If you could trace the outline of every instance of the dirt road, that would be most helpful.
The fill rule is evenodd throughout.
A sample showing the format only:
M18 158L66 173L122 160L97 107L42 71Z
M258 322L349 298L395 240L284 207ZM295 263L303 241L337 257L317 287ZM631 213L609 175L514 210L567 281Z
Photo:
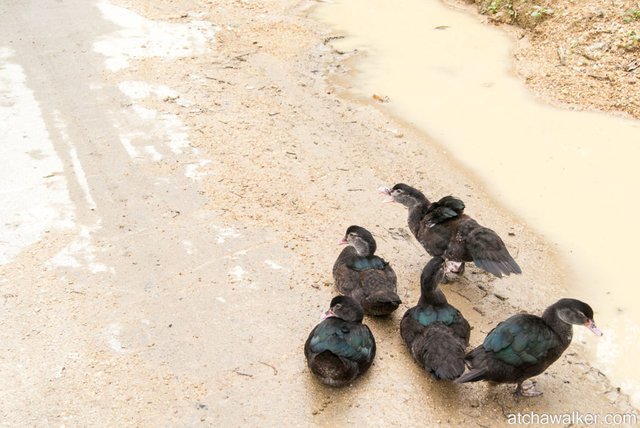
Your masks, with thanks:
M0 419L6 426L160 426L225 425L273 426L506 425L508 415L517 412L565 412L618 413L631 410L627 400L580 355L591 339L575 342L565 356L538 380L546 395L532 400L515 399L510 388L434 383L413 363L398 334L399 318L417 300L419 271L428 259L408 233L403 209L382 204L374 189L400 181L413 183L432 195L456 194L465 198L467 209L504 236L526 274L497 281L471 268L463 281L446 287L447 296L474 324L472 342L475 346L496 322L519 310L541 311L550 299L562 296L562 269L547 244L485 196L482 189L433 142L407 125L386 117L373 106L340 97L328 76L344 76L342 57L323 42L329 34L305 16L306 2L201 1L148 2L12 1L0 5L0 109L13 139L10 161L26 179L36 172L32 185L3 190L7 202L40 189L59 189L68 196L34 208L38 193L12 208L20 214L5 229L33 228L33 238L1 267L0 368ZM380 254L394 263L404 306L389 320L366 319L378 341L378 356L370 373L351 387L333 391L316 383L305 366L301 345L334 294L330 268L340 249L334 245L349 224L360 224L375 232ZM34 168L44 158L52 158L47 170ZM35 145L25 153L23 139ZM38 217L36 210L57 214Z

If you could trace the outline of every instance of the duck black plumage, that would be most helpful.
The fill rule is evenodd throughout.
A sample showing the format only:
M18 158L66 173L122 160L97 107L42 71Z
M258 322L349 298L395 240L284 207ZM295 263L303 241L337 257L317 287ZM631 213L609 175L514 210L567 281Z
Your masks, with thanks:
M452 380L457 378L464 372L465 366L464 360L465 350L469 343L470 329L469 324L459 311L447 302L446 297L438 287L444 276L444 258L436 257L429 261L422 271L421 278L421 294L417 306L410 309L404 314L400 326L401 335L415 360L437 379L443 379Z
M451 196L447 196L436 202L431 202L418 190L400 182L391 188L379 188L380 191L390 196L393 201L400 203L408 208L408 226L412 233L431 256L441 256L452 262L463 262L472 261L480 268L498 277L512 273L521 274L521 268L509 253L503 241L494 231L479 224L472 218L464 213L465 204L461 200Z
M343 239L339 243L348 245L339 255L333 266L333 276L338 290L343 294L352 297L362 305L366 314L378 316L387 315L397 309L402 302L397 293L397 277L389 263L374 254L376 250L376 243L371 233L363 227L353 225L348 228Z
M312 372L325 384L336 387L344 386L367 371L371 365L376 353L376 346L374 337L368 326L362 324L364 313L359 303L349 296L337 296L332 299L329 310L325 314L325 319L312 330L304 346L304 351L308 365Z
M541 317L529 314L517 314L498 324L486 337L484 343L467 354L466 361L470 370L455 381L460 383L484 380L500 383L517 383L516 394L534 396L542 394L529 382L523 387L523 383L532 377L543 373L551 364L557 360L570 344L573 334L572 325L583 325L599 336L603 334L593 322L593 310L589 305L579 300L566 298L558 301L546 309Z

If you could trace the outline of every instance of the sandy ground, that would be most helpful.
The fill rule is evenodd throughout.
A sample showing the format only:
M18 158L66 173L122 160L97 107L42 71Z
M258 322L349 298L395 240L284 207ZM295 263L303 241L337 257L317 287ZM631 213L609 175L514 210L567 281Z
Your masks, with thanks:
M514 52L515 65L519 74L537 95L549 102L580 110L592 110L605 111L640 118L640 99L638 86L640 82L640 5L634 0L603 1L599 0L543 0L535 2L524 0L446 0L451 4L460 5L464 3L471 5L482 14L482 18L491 24L501 25L506 30L512 32L516 41Z
M596 337L575 341L565 355L537 381L545 395L534 399L514 398L511 387L436 383L424 375L403 346L398 329L402 313L417 302L419 272L428 258L409 233L403 208L383 203L375 188L401 181L414 184L434 197L451 193L465 198L467 211L502 235L525 272L522 276L496 280L471 267L462 281L446 286L445 293L473 324L471 342L475 346L497 322L520 310L538 312L564 294L561 264L550 246L489 198L475 180L447 157L442 147L402 122L384 115L375 105L348 99L336 83L344 76L344 56L326 44L332 33L306 17L309 3L293 1L183 1L118 1L122 5L149 19L181 25L204 19L216 26L209 50L174 58L140 58L116 72L105 69L103 55L94 52L92 42L119 29L86 2L46 3L48 14L34 13L36 2L3 5L1 37L10 41L42 108L53 141L64 162L77 224L74 230L53 230L2 268L0 334L1 424L8 426L222 426L274 426L278 425L359 426L507 426L507 415L519 412L605 414L632 411L627 399L581 355ZM321 386L308 372L302 351L303 342L334 294L330 269L340 249L334 244L351 223L367 227L377 237L379 254L391 261L397 273L403 305L391 319L366 319L378 341L378 354L370 373L349 387L337 390ZM122 143L122 129L134 129L153 140L157 123L134 115L136 106L181 119L189 136L189 151L161 150L161 157L132 158ZM54 111L65 120L95 204L87 203L54 121ZM149 97L133 102L116 88L124 81L142 81L171 88L181 96ZM81 237L89 239L93 249L77 266L52 266L50 260ZM200 165L198 181L184 174L193 164Z

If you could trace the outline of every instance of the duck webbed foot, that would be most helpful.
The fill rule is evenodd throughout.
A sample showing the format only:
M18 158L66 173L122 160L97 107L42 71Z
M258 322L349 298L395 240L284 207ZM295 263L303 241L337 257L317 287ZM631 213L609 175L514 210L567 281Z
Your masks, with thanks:
M514 394L526 397L530 397L539 396L543 394L543 392L536 389L534 382L530 380L526 380L518 384Z

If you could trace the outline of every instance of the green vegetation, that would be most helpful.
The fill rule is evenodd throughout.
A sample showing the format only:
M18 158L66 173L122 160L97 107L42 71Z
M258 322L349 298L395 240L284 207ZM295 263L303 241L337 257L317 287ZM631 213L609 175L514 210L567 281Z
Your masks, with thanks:
M514 9L512 0L491 0L485 7L485 13L491 13L493 16L503 11L510 17L515 17L516 13Z
M545 18L547 16L553 14L553 9L546 7L537 5L533 5L533 10L529 13L532 18L541 20Z
M487 6L487 11L493 13L491 14L495 14L499 11L500 7L500 0L492 0L488 7Z
M640 34L635 30L631 30L628 34L627 38L628 42L625 47L625 48L629 50L633 50L640 46Z
M638 7L633 9L629 9L625 11L622 15L623 19L625 23L630 23L634 21L640 20L640 5L638 5Z
M526 28L532 28L539 24L554 13L554 10L546 4L539 4L529 0L475 0L480 6L480 12L489 15L495 20L501 22L519 25ZM546 0L540 0L539 3L550 3Z

